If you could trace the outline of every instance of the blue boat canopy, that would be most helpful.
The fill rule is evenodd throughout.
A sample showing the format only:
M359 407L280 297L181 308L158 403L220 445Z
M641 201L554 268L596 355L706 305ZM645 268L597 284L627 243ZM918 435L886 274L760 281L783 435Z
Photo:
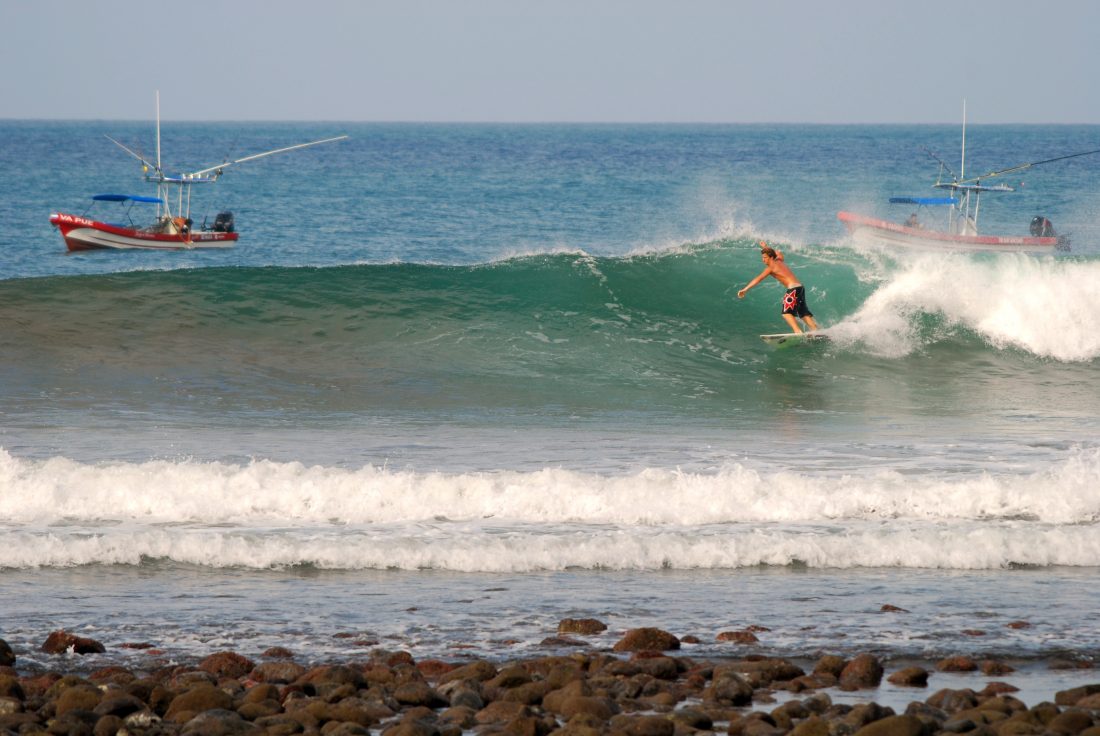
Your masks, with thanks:
M145 203L154 203L165 204L161 198L136 195L114 194L97 194L91 198L96 201L101 201L122 202L129 201Z
M954 205L958 203L956 199L951 197L936 198L920 197L890 197L889 202L893 204L935 205Z

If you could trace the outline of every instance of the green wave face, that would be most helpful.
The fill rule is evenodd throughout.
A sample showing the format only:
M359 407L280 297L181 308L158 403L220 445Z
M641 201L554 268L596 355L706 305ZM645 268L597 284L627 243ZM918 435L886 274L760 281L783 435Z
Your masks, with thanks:
M967 308L968 290L976 284L997 300L1027 280L1056 291L1065 280L1094 278L1095 263L973 257L897 263L846 250L792 250L787 259L807 287L810 307L835 337L828 345L776 352L758 340L758 334L786 331L778 312L782 288L770 279L739 301L735 292L763 268L752 241L726 241L656 253L610 258L570 252L529 256L476 266L392 264L306 268L226 268L0 281L0 313L7 412L30 410L40 403L219 414L256 411L335 412L450 410L504 410L522 413L654 411L722 417L763 414L791 405L814 411L861 412L880 405L917 413L933 405L949 411L966 392L998 393L1009 380L1015 395L1050 387L1052 375L1072 384L1091 371L1100 347L1061 357L1054 347L1026 343L1031 322L1005 334L982 324L988 313Z

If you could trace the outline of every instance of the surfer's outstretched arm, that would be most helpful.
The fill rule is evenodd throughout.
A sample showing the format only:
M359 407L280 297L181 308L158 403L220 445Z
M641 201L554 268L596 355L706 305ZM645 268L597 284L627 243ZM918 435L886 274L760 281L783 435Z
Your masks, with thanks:
M752 288L759 284L764 279L771 274L771 268L769 267L763 270L760 274L751 281L743 288L737 292L738 298L744 298L745 294Z

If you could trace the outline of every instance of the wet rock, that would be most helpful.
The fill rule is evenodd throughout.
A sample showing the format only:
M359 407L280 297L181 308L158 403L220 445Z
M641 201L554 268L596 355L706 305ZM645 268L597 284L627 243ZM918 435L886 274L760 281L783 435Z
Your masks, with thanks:
M671 680L676 679L682 671L687 670L678 659L656 652L643 650L635 653L631 658L630 662L636 669L635 674L644 674L658 679Z
M543 699L542 705L545 710L552 713L560 713L563 703L570 698L578 696L591 696L592 690L587 681L580 679L570 681L561 687L546 694Z
M390 715L386 708L381 710L367 701L357 697L350 697L330 706L328 713L330 720L355 724L365 727L371 727Z
M133 713L148 709L146 703L132 695L108 691L92 710L99 716L114 715L120 718L125 718Z
M989 682L986 686L979 694L983 696L993 696L1015 692L1019 692L1019 688L1008 683L1000 682Z
M200 662L198 668L219 678L238 678L252 671L256 665L249 659L233 652L226 651L209 655Z
M421 706L431 708L442 707L451 704L440 693L426 683L422 682L409 682L399 686L393 691L393 696L396 701L403 705Z
M313 685L315 691L319 685L336 686L347 684L357 688L362 687L366 681L362 672L354 668L344 665L324 665L309 670L296 680L294 684Z
M532 715L532 711L526 706L520 703L498 701L489 704L475 715L475 719L478 724L506 723L518 717L524 717Z
M995 660L985 660L980 663L979 667L982 673L987 676L997 676L1011 673L1016 670L1009 665Z
M476 710L463 706L455 706L446 709L439 714L438 719L441 724L453 724L464 730L472 729L476 724L476 713L480 708Z
M21 701L25 700L25 695L24 690L17 677L9 675L0 675L0 697L12 698Z
M93 728L93 736L115 736L124 725L124 721L116 715L104 715L97 720Z
M74 710L65 713L49 720L47 724L47 731L55 736L92 736L97 717L88 711Z
M221 709L213 709L199 713L185 723L181 732L182 736L228 736L239 734L261 733L261 729L254 724L244 720L240 715L233 711Z
M60 716L70 711L78 710L91 712L100 702L103 693L97 688L90 685L75 685L60 692L56 700L56 715Z
M254 703L266 700L280 700L280 690L276 685L268 683L257 683L248 689L241 697L241 702L248 703Z
M1083 708L1091 710L1100 711L1100 693L1091 695L1087 695L1076 702L1075 707Z
M618 652L647 650L658 651L676 650L680 648L680 640L670 633L658 628L648 627L635 629L629 630L621 640L614 645L613 650Z
M371 733L370 729L357 724L344 722L345 723L332 724L327 724L323 731L324 736L369 736ZM330 725L334 726L329 729Z
M972 672L978 670L978 665L972 658L961 655L957 655L939 661L936 665L936 669L942 672Z
M739 644L754 644L759 643L759 639L753 632L745 630L737 631L724 631L719 633L716 637L717 641L729 642Z
M474 680L482 682L489 680L496 676L498 670L491 662L480 660L457 668L443 675L439 680L439 685L455 680Z
M539 646L543 648L554 649L568 647L584 647L589 645L586 642L568 637L555 636L545 638L540 641Z
M916 717L908 715L894 715L882 718L866 725L856 731L856 736L923 736L926 732L924 723Z
M256 666L251 672L251 678L260 682L286 684L296 681L307 672L305 667L296 663L288 661L266 662Z
M16 659L14 652L8 643L4 640L0 638L0 666L10 667L15 665Z
M1056 734L1078 734L1094 725L1094 719L1087 711L1072 709L1063 712L1051 719L1046 725L1047 731Z
M1048 661L1047 666L1049 670L1066 670L1091 669L1093 664L1089 661L1078 659L1065 659L1057 658Z
M294 659L294 653L290 650L286 648L277 646L266 649L261 655L264 659Z
M526 683L505 691L503 693L499 699L512 702L519 702L530 706L539 705L543 699L551 690L550 684L544 681Z
M1081 700L1086 697L1100 693L1100 684L1089 684L1082 686L1073 688L1057 692L1055 696L1055 701L1056 705L1074 706Z
M220 689L208 684L201 684L173 698L164 716L166 720L176 723L188 723L196 714L211 710L229 710L232 706L232 697Z
M618 707L610 698L594 696L574 696L563 700L558 709L558 713L567 720L578 714L586 714L594 716L605 722L618 712Z
M43 722L41 718L37 713L23 712L4 715L0 715L0 732L9 731L13 733L28 733L39 732L42 730L40 726L38 728L34 728Z
M842 657L834 655L824 655L816 663L813 670L813 674L829 674L838 679L845 666L847 665L847 660Z
M424 659L417 662L416 667L427 680L436 680L445 674L456 669L456 665L436 659Z
M74 635L62 630L58 630L50 633L41 647L41 651L52 654L60 654L69 651L78 654L104 653L106 650L103 644L93 639Z
M801 701L804 707L811 713L815 713L819 714L827 711L833 705L831 697L826 693L818 693Z
M560 621L558 625L558 634L567 634L592 635L601 633L607 630L607 625L597 619L591 618L581 618L579 619L567 618Z
M479 684L472 680L454 681L439 688L440 693L449 700L450 707L466 707L471 709L475 712L479 711L485 707L485 702L481 695L480 687L474 687ZM455 686L449 687L453 682Z
M274 699L263 699L242 703L236 710L243 718L249 721L257 721L258 719L279 714L283 711L282 706L278 700Z
M651 715L634 716L630 715L619 715L612 718L611 725L614 730L624 733L628 736L673 736L675 729L675 725L672 720L663 716Z
M890 683L903 686L922 687L927 686L929 674L924 668L916 666L910 666L897 671L891 674L887 679Z
M885 604L880 608L880 612L907 613L909 613L909 610L890 604Z
M709 731L713 729L713 719L703 710L696 708L687 707L676 711L668 716L669 720L675 725L682 724L696 730L702 730Z
M783 659L765 657L746 660L715 666L712 678L717 679L729 673L735 673L744 676L752 687L767 687L776 682L785 682L802 676L806 673L799 667L788 661Z
M860 654L853 658L843 669L839 678L839 684L842 689L851 690L877 687L880 683L884 672L881 664L875 656L868 654Z
M91 673L87 678L98 685L109 684L124 685L137 679L135 675L129 670L120 666L108 666L97 670Z
M728 707L740 707L751 703L753 696L753 686L737 673L727 672L715 677L711 684L703 691L702 698L703 702Z
M830 736L829 722L816 715L814 715L795 726L790 732L790 736Z
M859 729L869 724L887 717L895 715L893 709L871 702L871 703L856 705L841 718L841 722Z
M528 671L524 667L517 665L512 665L501 670L492 678L484 683L486 687L491 688L508 689L520 686L531 682L532 678Z
M925 702L950 714L977 706L978 698L972 689L941 689L929 697Z

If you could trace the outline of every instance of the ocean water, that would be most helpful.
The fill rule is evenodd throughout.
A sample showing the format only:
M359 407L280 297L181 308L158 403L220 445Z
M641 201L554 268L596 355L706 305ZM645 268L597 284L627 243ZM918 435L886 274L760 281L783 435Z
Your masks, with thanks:
M289 646L304 661L361 654L375 647L409 650L416 658L512 657L571 649L548 640L562 617L599 617L611 630L588 643L609 647L625 629L651 625L700 639L685 650L704 657L764 652L796 657L873 651L892 661L967 653L1033 663L1055 658L1087 664L1100 654L1100 330L1100 156L1072 159L1012 174L1015 191L982 201L982 231L1022 234L1037 213L1071 236L1072 251L1051 254L923 253L856 247L834 217L840 208L904 220L889 195L930 195L938 166L923 149L957 160L956 126L710 126L163 123L165 168L195 169L251 153L345 132L349 141L235 166L192 201L196 224L232 209L242 238L232 251L68 254L47 221L51 211L84 212L91 193L146 193L137 165L103 136L152 152L151 123L0 121L0 534L0 633L31 666L53 666L36 647L60 626L104 641L109 661L184 661L224 648L254 657L271 645ZM969 126L967 171L989 171L1098 147L1100 126ZM760 271L759 238L784 250L831 342L775 351L756 336L784 330L774 281L737 300L736 291ZM764 625L755 648L716 642L718 631Z

